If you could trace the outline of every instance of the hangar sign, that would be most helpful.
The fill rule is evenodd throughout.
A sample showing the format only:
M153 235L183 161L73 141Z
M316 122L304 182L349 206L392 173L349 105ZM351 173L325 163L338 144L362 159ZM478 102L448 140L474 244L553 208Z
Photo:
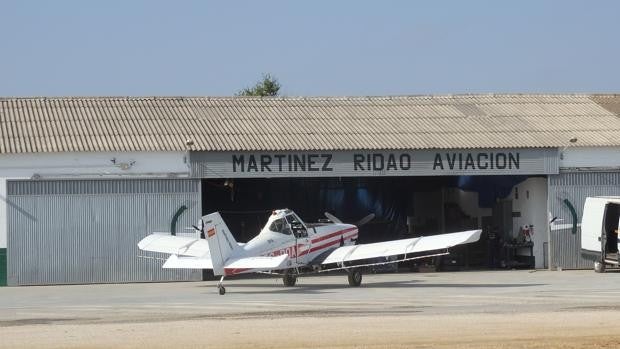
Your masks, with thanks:
M556 149L533 150L529 149L504 149L500 150L435 150L413 151L347 151L271 152L190 152L191 175L195 177L210 178L287 177L393 176L473 175L540 174L555 174L559 171Z

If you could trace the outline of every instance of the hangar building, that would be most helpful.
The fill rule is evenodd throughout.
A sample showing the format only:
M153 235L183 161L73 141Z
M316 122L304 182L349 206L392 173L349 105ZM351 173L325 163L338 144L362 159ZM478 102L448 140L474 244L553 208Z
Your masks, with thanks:
M203 214L219 210L240 242L252 238L273 208L291 208L307 221L317 221L326 210L351 223L371 212L377 217L360 229L360 243L448 232L478 227L485 229L480 242L455 250L451 257L432 261L438 268L590 268L591 264L579 256L579 219L586 195L620 195L620 95L491 95L322 98L172 97L0 98L0 285L22 285L199 280L206 276L199 270L161 270L162 256L140 252L135 243L154 230L187 235L186 229ZM550 217L559 217L563 225L550 227Z

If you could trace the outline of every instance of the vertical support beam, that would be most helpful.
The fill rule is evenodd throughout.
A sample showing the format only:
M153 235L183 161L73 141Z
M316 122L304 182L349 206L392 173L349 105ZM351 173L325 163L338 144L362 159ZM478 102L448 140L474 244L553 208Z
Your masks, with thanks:
M7 286L7 249L5 248L0 248L0 286Z
M0 178L0 286L7 286L7 224L8 226L7 217L7 207L6 203L7 193L7 189L6 178Z
M550 222L549 220L553 218L548 216L547 219L546 229L547 231L547 238L548 244L547 242L548 254L547 252L548 268L550 270L556 270L553 253L553 245ZM552 211L551 196L552 191L551 190L551 180L550 176L547 176L547 211L553 215Z

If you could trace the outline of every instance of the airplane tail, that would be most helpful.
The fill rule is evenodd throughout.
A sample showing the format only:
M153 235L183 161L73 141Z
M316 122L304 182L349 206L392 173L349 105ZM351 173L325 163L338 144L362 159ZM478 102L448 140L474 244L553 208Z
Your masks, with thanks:
M236 250L240 248L224 221L218 212L215 212L202 217L205 240L207 240L213 266L214 275L224 275L224 266L229 258L233 255Z

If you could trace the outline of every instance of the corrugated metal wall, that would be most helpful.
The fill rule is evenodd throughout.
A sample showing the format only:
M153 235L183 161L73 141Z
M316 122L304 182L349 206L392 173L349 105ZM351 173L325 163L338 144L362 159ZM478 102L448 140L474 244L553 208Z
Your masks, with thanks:
M156 231L169 231L172 218L177 210L184 205L189 208L181 216L177 225L180 234L183 227L193 224L201 215L200 180L176 179L129 179L125 180L79 180L9 181L7 186L8 220L8 285L27 285L161 281L201 280L201 272L185 270L162 270L162 260L139 258L145 256L162 258L166 255L138 251L137 242L149 233Z
M583 207L587 196L620 196L620 172L575 172L549 176L548 209L552 216L562 219L561 224L573 224L573 218L566 200L573 206L577 214L577 223L581 222ZM581 229L578 228L576 234L572 234L571 228L551 231L551 265L567 269L592 268L592 262L582 258L580 254L580 239Z

